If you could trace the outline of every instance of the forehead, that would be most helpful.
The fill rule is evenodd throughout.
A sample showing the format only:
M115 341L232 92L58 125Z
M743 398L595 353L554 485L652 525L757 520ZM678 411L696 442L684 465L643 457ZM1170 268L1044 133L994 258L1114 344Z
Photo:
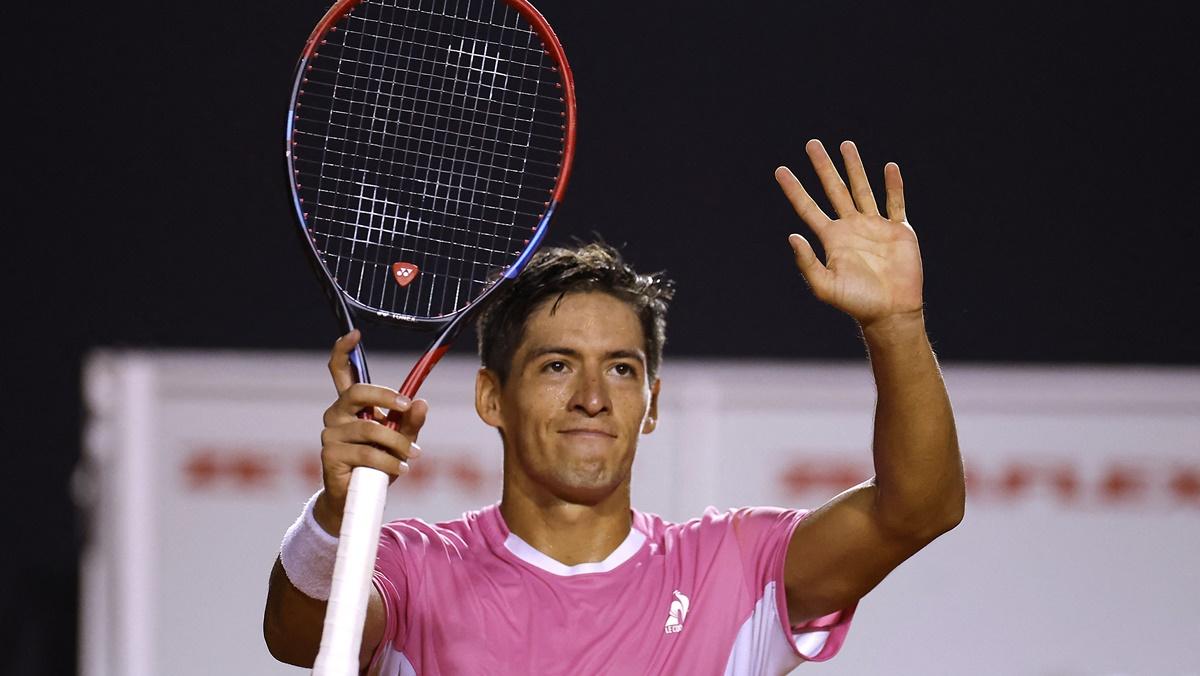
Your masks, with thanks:
M645 337L638 315L630 304L606 292L570 292L560 299L554 295L533 308L526 322L521 342L516 350L518 354L532 350L550 347L564 347L579 350L587 348L606 352L617 351L630 351L643 352Z

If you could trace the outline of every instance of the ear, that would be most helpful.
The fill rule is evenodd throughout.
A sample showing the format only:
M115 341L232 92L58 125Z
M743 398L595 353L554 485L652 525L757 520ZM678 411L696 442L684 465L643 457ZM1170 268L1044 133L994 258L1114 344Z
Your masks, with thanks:
M492 370L482 367L477 373L475 392L475 405L477 413L481 420L492 427L499 428L501 423L501 394L502 386L498 375Z
M657 410L657 404L661 383L661 379L655 379L650 389L650 402L647 414L644 421L642 429L642 434L648 434L654 431L656 427L658 415Z

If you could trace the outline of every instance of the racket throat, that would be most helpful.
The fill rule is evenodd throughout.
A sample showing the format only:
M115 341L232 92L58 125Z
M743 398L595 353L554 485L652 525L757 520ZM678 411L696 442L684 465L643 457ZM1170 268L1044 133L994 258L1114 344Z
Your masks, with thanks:
M466 324L465 319L472 313L460 313L437 337L426 350L425 354L421 358L414 366L402 384L399 393L405 397L414 398L417 392L430 372L450 348Z

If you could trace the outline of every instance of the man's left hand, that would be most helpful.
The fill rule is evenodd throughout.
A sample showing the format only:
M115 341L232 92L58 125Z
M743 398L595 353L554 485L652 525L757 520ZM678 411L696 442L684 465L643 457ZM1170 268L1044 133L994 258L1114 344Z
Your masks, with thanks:
M806 151L838 218L831 220L815 202L788 167L776 168L775 177L795 210L817 235L827 257L823 264L807 240L797 233L789 236L797 265L816 297L852 316L865 329L878 322L921 316L923 272L917 237L905 217L903 184L898 165L890 162L884 168L887 217L880 214L856 147L848 140L840 146L850 185L845 184L822 144L815 139L806 143Z

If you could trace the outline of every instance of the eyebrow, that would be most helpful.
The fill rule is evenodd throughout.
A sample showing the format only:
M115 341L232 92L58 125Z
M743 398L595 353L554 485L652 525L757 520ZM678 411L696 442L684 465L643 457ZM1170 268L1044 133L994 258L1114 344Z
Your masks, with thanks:
M575 358L581 358L581 353L577 350L560 346L545 346L534 350L527 356L527 361L533 360L539 357L549 354L560 354ZM641 351L621 349L608 352L604 355L606 359L631 359L645 364L645 358Z

